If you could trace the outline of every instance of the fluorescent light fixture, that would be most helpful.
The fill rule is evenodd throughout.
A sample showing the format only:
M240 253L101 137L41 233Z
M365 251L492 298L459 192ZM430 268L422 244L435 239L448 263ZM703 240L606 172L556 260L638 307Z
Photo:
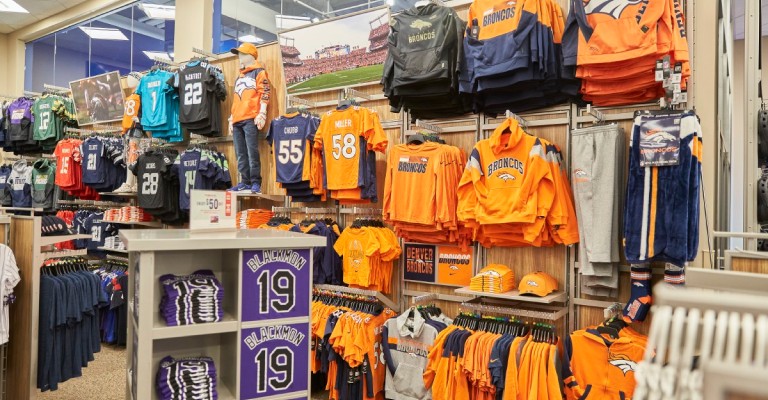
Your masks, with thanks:
M165 60L173 60L173 56L167 52L161 51L143 51L143 52L149 59L154 60L158 59Z
M253 35L251 34L247 34L249 35L244 35L239 37L238 39L240 42L257 43L261 43L265 40L261 38Z
M175 6L171 6L151 4L140 4L139 6L149 18L156 19L172 20L175 19Z
M95 40L130 40L119 29L109 28L83 27L78 27L91 38Z
M391 7L394 6L394 0L386 0L386 4Z
M276 16L275 14L276 26L279 29L290 29L309 24L311 22L310 18L301 16L283 15L277 14Z
M0 0L0 12L26 13L30 13L27 10L13 0Z

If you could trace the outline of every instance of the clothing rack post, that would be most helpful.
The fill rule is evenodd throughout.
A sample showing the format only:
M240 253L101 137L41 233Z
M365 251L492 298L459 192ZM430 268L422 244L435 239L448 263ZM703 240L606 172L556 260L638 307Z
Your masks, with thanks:
M601 123L605 121L605 117L603 113L599 110L595 108L593 108L591 104L587 104L587 106L586 113L590 115L595 119L597 123Z
M344 286L324 284L313 285L314 289L352 294L364 296L374 297L380 302L396 312L399 312L399 307L390 299L381 293L376 291L362 289L352 288Z

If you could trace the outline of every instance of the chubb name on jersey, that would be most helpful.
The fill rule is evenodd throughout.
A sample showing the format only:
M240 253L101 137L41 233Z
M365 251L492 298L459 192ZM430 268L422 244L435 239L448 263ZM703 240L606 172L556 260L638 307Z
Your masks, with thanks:
M515 14L515 8L508 8L501 10L497 11L484 15L483 20L483 26L486 26L509 19L513 18Z
M285 127L284 130L284 134L295 134L299 132L299 128L296 126L293 126L289 127Z
M487 176L491 177L490 176L496 171L503 168L512 168L518 170L520 174L524 174L524 164L519 160L515 158L511 157L506 157L495 161L490 164L489 163Z
M408 37L409 43L413 43L418 42L434 39L436 36L436 32L434 31L430 31L428 32L415 34Z

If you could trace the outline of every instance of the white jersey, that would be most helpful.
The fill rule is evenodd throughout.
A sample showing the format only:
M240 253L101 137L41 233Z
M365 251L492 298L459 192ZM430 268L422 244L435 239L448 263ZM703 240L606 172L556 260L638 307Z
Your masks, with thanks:
M2 310L0 314L0 345L7 343L9 340L9 317L8 313L9 305L7 302L8 296L12 295L15 287L20 281L20 277L19 272L13 252L8 246L0 243L0 298Z

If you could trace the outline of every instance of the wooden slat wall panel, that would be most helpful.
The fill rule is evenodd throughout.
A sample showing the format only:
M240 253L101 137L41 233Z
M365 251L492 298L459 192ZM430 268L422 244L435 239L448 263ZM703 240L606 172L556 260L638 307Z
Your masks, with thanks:
M736 271L745 272L757 273L762 274L768 274L768 260L761 259L757 259L741 257L733 257L731 262L732 266L732 270Z
M9 319L10 327L8 364L7 375L7 399L28 399L32 397L30 391L37 377L30 377L32 347L33 339L30 333L32 328L32 319L37 317L37 312L32 311L32 299L35 292L33 285L33 268L40 267L34 265L34 220L30 218L12 218L10 240L9 245L13 250L20 273L21 281L13 290L17 298L16 302L9 307Z

